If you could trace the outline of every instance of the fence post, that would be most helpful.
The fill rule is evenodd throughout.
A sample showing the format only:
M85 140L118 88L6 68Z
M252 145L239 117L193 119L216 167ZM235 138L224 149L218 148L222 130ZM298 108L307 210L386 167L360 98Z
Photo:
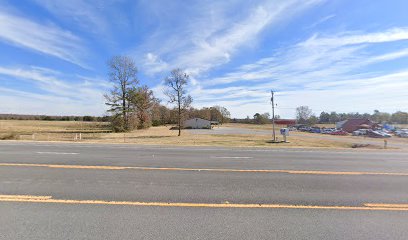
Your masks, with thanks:
M82 139L82 135L83 134L79 133L79 138L80 142Z
M33 133L32 136L32 140L35 141L35 133Z

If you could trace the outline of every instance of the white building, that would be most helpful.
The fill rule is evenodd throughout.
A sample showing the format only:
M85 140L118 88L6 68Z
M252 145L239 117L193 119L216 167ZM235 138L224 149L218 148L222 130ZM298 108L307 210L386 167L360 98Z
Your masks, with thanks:
M183 125L184 128L201 129L211 129L211 121L209 121L204 119L198 118L193 118L185 121Z

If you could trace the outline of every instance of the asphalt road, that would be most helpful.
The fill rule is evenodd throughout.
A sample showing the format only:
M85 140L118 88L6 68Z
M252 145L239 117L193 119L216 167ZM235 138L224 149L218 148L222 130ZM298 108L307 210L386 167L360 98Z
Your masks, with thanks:
M0 239L408 239L408 153L395 151L283 149L228 149L208 147L171 147L122 145L0 142Z

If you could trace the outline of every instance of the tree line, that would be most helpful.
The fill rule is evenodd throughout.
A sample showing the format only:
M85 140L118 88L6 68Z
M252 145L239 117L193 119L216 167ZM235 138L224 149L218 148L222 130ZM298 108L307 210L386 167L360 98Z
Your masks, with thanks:
M112 122L112 116L59 116L37 115L11 114L0 114L0 120L29 120L52 121L73 121L96 122ZM206 119L212 121L217 121L221 124L223 123L227 123L231 121L229 111L225 107L217 106L211 107L204 107L200 109L195 108L191 107L186 110L185 114L185 118L201 118ZM154 105L148 113L150 121L145 125L157 126L177 123L177 110L173 108L169 108L159 103Z
M408 124L408 112L398 111L392 114L384 112L380 112L379 110L374 110L373 114L367 113L357 113L359 112L351 113L338 113L334 111L328 112L322 111L318 117L313 113L312 109L307 106L299 106L296 110L296 114L297 122L301 124L307 124L311 125L319 123L325 124L326 123L334 123L345 120L355 118L362 118L369 119L374 122L381 123L407 124Z
M165 87L164 93L170 106L168 107L155 97L153 91L146 85L141 85L137 77L138 70L133 59L127 56L116 56L108 60L108 79L112 83L112 87L108 93L104 94L105 103L108 107L107 115L102 117L88 116L57 116L4 114L0 115L0 119L11 120L35 120L58 121L90 121L109 122L113 131L118 132L124 132L156 126L176 123L180 137L183 121L188 118L201 118L213 121L217 121L222 124L230 121L230 112L224 107L220 106L204 107L200 109L193 108L191 105L193 98L187 93L187 86L190 79L189 75L180 69L174 69L163 80Z
M109 122L111 117L107 116L59 116L37 115L14 114L13 114L0 114L0 120L32 120L53 121L74 121L95 122Z
M180 137L183 121L187 118L198 117L209 120L218 121L222 124L228 121L230 117L230 113L225 107L217 106L199 109L194 109L191 105L193 98L187 93L187 86L191 77L181 69L174 69L164 79L165 89L163 93L167 96L168 103L173 107L167 108L159 99L155 97L153 91L146 85L140 85L136 75L138 71L134 61L130 57L124 56L116 56L108 61L108 66L109 70L108 77L113 86L111 90L105 95L106 105L109 107L108 112L110 113L112 130L118 132L123 132L147 128L151 126L155 126L167 124L177 124L178 134Z

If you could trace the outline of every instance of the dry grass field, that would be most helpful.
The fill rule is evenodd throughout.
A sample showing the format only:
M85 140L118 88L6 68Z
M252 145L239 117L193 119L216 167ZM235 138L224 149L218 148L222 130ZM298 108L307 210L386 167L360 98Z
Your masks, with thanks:
M266 135L222 134L224 135L206 134L194 134L189 130L184 130L179 138L176 130L169 130L170 127L159 126L161 127L155 127L145 130L137 130L130 133L116 133L104 134L97 139L93 139L94 142L100 142L131 143L153 145L171 145L194 146L209 146L232 147L324 147L347 148L351 146L350 144L342 142L328 141L317 139L308 139L308 141L304 141L302 137L291 137L290 142L291 143L273 144L267 142L271 140L271 137Z
M0 120L0 139L7 140L54 141L88 142L103 143L128 143L152 145L170 145L193 146L247 147L285 147L342 148L350 148L355 143L361 142L362 137L344 136L335 136L297 132L292 132L288 138L291 143L270 144L272 125L239 124L225 124L218 129L247 129L257 131L257 134L214 134L215 130L203 130L200 134L196 134L193 130L183 130L181 138L177 136L177 131L169 129L171 126L152 127L144 130L137 130L127 133L109 133L109 124L105 123L88 122L40 121L8 120ZM380 148L383 139L369 139L370 143L374 143L368 148ZM393 138L388 141L408 145L408 139ZM280 126L276 126L276 134L281 141L282 137L279 133Z
M233 123L226 123L228 124L224 124L223 127L228 127L241 128L245 128L259 130L272 130L272 125L270 124L265 124L261 125L255 124L251 124ZM335 128L335 124L318 124L315 126L322 127L331 128ZM286 127L286 125L278 125L276 124L275 126L277 130L278 129Z
M94 122L65 121L48 121L26 120L0 120L0 133L4 133L11 132L27 134L35 133L64 132L76 132L80 131L84 132L105 131L109 130L108 127L108 123Z
M109 126L107 123L91 122L62 121L47 121L25 120L0 120L0 139L29 140L60 140L64 141L68 140L72 140L75 138L75 134L80 132L86 134L95 134L109 131Z

